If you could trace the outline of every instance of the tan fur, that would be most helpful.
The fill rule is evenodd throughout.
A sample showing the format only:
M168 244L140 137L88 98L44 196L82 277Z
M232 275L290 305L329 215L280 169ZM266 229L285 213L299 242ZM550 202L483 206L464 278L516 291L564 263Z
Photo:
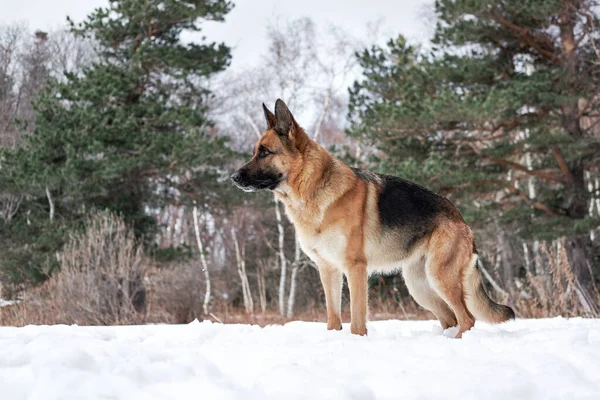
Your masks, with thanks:
M493 302L486 293L481 279L481 275L475 267L477 260L477 255L474 254L470 263L470 267L466 270L464 279L465 283L465 288L468 295L466 298L467 305L475 317L489 323L501 323L514 318L514 312L508 307Z
M286 177L273 192L285 206L286 214L294 225L303 251L318 265L326 299L328 329L341 329L341 296L342 274L347 276L351 300L351 333L367 335L367 279L369 271L402 271L409 291L420 305L432 311L439 320L443 328L459 325L458 338L474 325L475 319L471 312L485 320L499 322L503 318L489 306L480 293L481 281L473 259L473 236L458 211L439 216L433 231L420 239L407 255L397 243L402 234L402 226L396 231L385 231L379 223L377 204L379 188L376 176L371 181L358 178L352 170L308 137L294 121L288 137L283 138L273 129L267 130L260 140L251 162L262 168L266 162ZM266 160L259 160L256 155L261 145L275 153Z
M319 273L324 290L326 299L327 317L327 326L328 330L339 330L342 328L341 309L341 296L343 277L342 271L330 265L321 259L319 259Z

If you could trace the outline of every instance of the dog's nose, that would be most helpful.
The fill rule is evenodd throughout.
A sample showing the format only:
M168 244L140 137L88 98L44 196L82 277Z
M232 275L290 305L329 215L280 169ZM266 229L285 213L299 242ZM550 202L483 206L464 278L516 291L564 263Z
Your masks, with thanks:
M242 179L242 175L239 170L232 174L230 179L234 182L236 183L240 183L241 179Z

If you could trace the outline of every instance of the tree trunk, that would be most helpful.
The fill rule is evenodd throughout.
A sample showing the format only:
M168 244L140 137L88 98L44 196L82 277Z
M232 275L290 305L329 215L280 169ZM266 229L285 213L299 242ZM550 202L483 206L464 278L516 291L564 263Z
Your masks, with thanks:
M266 311L267 302L266 295L265 272L264 261L260 259L258 263L257 280L259 295L259 299L261 311L264 314Z
M514 254L510 240L507 239L505 232L501 231L499 235L498 240L500 259L501 274L502 280L506 289L512 298L514 298L515 290L514 275L515 277L513 266Z
M600 217L600 182L598 178L595 178L595 182L594 189L596 193L596 197L595 201L597 213Z
M301 255L299 242L297 235L295 238L295 257L291 274L290 285L290 289L288 301L287 316L289 318L293 317L293 312L295 303L296 287L296 281L297 275L300 265L300 257Z
M253 314L253 301L250 288L248 279L245 267L245 252L241 252L235 232L235 230L232 226L231 232L234 243L237 264L238 266L238 272L241 280L243 297L245 312L249 314Z
M573 10L567 10L560 17L560 33L562 49L562 57L566 73L562 83L569 86L568 93L574 96L561 105L562 115L562 125L566 132L575 140L582 140L583 134L580 123L579 106L579 100L576 95L574 85L578 75L576 59L577 44L575 39L574 26L577 17ZM563 207L570 218L579 219L584 218L587 214L589 198L584 181L585 168L581 160L565 163L559 148L555 146L553 153L565 177L565 203Z
M592 285L591 265L589 264L592 257L592 243L589 235L585 234L585 235L572 236L567 238L564 243L565 248L569 262L574 275L585 289L590 289Z
M563 171L567 183L565 187L564 206L567 216L574 219L581 219L587 217L590 197L585 184L585 166L582 160L576 160L568 163L568 172ZM577 17L574 10L566 9L560 17L560 33L564 66L567 73L563 83L570 86L569 93L575 95L574 85L572 83L577 79L577 43L574 32L574 25ZM591 245L589 237L585 235L568 237L565 245L569 262L574 273L584 287L588 287L591 281L591 277L588 262L591 256ZM578 99L574 98L562 105L562 124L567 133L575 140L582 140L584 131L581 129L579 113Z
M199 249L201 261L205 278L206 284L206 289L203 304L203 312L205 315L209 315L208 308L210 299L211 289L211 285L209 272L203 248L203 244L201 238L199 225L198 218L198 211L197 206L194 205L193 210L193 215L195 231L198 249Z
M279 253L281 273L280 275L279 294L279 304L280 314L282 317L285 316L285 289L287 266L287 262L284 249L285 241L284 242L285 237L284 235L285 233L278 201L279 200L275 199L275 207L277 224L279 236L278 245L279 243Z
M571 179L567 179L567 183L564 190L565 190L563 207L567 216L573 219L581 219L586 217L588 213L589 203L590 197L588 192L585 187L584 178L585 169L582 162L578 160L568 164Z
M48 200L49 206L49 218L51 222L54 220L55 208L55 206L50 192L48 186L46 186L45 191Z
M531 261L530 259L528 246L526 242L524 240L522 243L524 257L525 263L525 268L528 274L529 272L529 275L532 271L531 266Z

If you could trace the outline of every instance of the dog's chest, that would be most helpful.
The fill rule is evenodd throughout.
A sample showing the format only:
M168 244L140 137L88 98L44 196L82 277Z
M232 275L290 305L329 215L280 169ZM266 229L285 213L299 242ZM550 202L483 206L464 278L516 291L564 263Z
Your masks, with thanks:
M330 227L324 230L317 228L302 228L297 228L299 241L302 249L313 261L317 263L322 260L334 266L338 266L343 265L345 258L347 240L342 229L337 227Z

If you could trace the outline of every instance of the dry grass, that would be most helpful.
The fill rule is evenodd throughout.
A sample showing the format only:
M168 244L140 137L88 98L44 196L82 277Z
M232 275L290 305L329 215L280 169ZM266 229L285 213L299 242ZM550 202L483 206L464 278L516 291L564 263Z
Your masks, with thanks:
M150 282L148 295L148 322L184 323L203 318L202 313L202 305L204 297L205 283L201 268L194 259L187 262L174 264L167 267L155 268L150 271L148 281Z
M269 325L279 325L294 321L320 322L325 324L326 320L325 304L312 307L295 314L292 319L280 316L275 307L263 313L246 314L242 308L236 309L231 309L226 312L222 312L215 310L208 319L214 322L221 322L227 324L251 324L258 325L262 327ZM435 316L428 311L418 307L406 315L402 311L394 312L388 307L381 309L377 304L369 307L369 321L397 319L400 320L422 320L435 319ZM345 323L349 323L351 317L349 307L346 307L342 312L342 319Z
M121 219L109 213L101 213L90 218L86 223L86 229L82 234L72 236L61 255L61 270L42 286L27 292L19 304L3 310L0 316L0 322L11 325L38 324L54 324L58 323L88 325L105 325L142 323L145 319L145 302L146 292L144 282L146 261L141 246L137 245L133 234Z
M600 317L600 292L594 284L590 290L583 287L573 273L563 241L548 245L543 242L541 253L537 257L537 265L544 265L537 273L528 270L525 278L516 281L516 285L519 290L513 302L517 316L525 318L540 318L560 316L569 317L581 316L588 317Z
M0 309L0 324L18 326L37 324L75 323L81 325L102 325L152 323L185 323L198 319L208 319L215 322L256 324L262 326L290 322L288 318L280 317L273 293L264 313L257 305L253 314L245 313L241 302L235 273L228 274L227 269L212 274L213 291L210 316L203 315L202 310L205 283L197 260L155 268L146 268L148 262L124 224L113 216L104 214L89 221L85 234L73 237L62 256L62 270L42 286L25 292L20 303ZM586 290L573 274L564 245L556 244L544 244L537 256L537 271L528 271L524 278L515 280L517 289L512 294L495 292L489 293L501 303L510 304L520 318L538 318L560 316L571 317L576 316L599 317L600 291L595 287ZM419 306L403 292L402 283L373 287L370 296L370 320L397 319L434 319L433 315ZM299 281L298 308L292 320L325 322L326 318L324 302L321 286L314 276L307 274ZM348 293L344 290L343 320L349 322ZM267 286L277 285L276 271L272 271L275 275L269 277Z

